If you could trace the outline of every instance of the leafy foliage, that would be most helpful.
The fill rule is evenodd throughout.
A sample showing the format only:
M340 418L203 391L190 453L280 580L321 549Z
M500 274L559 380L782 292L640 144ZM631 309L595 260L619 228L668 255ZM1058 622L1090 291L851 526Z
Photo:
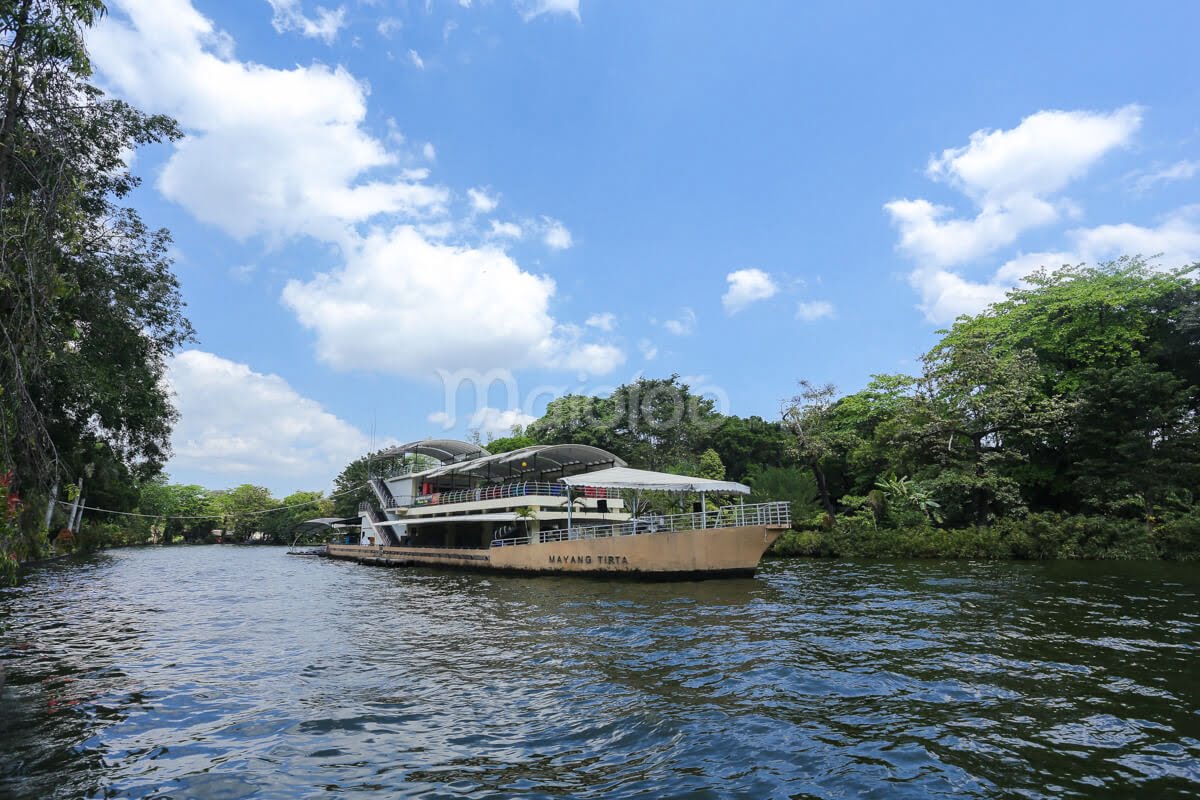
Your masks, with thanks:
M128 169L124 154L138 146L179 136L173 120L143 114L123 102L108 99L87 83L90 72L82 31L104 11L100 0L6 0L0 4L0 285L0 453L14 471L14 484L24 492L45 495L56 480L92 469L124 471L125 486L154 474L165 460L174 413L162 379L169 353L193 336L169 261L167 232L148 230L134 211L119 204L140 182ZM35 513L22 520L29 537L35 536L42 525Z

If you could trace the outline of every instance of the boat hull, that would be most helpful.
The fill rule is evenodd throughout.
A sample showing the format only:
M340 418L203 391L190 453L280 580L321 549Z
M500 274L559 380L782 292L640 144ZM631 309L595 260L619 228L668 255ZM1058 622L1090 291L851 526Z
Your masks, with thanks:
M786 528L782 526L742 526L524 544L482 549L391 547L352 545L330 545L328 557L389 566L424 566L514 573L672 579L753 575L766 549L775 542Z

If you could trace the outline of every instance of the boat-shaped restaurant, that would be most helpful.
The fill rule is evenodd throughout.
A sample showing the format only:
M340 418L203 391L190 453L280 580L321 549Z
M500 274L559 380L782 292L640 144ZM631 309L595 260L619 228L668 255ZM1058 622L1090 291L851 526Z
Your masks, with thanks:
M446 439L426 439L387 449L376 456L400 467L392 475L369 478L375 501L361 504L357 543L329 545L327 556L391 566L430 566L523 573L623 576L664 579L753 575L765 551L791 525L788 502L744 503L750 488L740 483L630 468L621 458L600 448L579 444L541 445L495 454L474 443ZM672 507L682 513L649 513L648 506Z

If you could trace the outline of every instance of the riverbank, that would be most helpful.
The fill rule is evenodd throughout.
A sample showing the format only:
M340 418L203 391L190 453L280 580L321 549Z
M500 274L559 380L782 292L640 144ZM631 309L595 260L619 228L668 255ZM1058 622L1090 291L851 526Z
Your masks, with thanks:
M846 558L911 558L1013 560L1200 560L1200 514L1192 513L1150 522L1094 516L1041 513L1017 519L1000 519L991 526L949 529L927 524L896 528L878 526L862 516L838 519L832 527L788 531L769 551L769 555L781 557L792 556Z

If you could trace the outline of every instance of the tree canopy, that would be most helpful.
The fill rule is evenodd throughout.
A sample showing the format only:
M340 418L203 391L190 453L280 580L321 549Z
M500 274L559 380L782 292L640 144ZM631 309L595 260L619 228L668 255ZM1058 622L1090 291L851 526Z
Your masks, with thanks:
M143 114L126 103L108 98L88 83L91 71L82 32L104 12L100 0L5 0L0 7L0 273L0 458L13 472L12 487L28 495L46 494L54 482L71 480L89 470L125 471L120 480L147 478L159 470L168 455L169 434L175 415L162 380L168 355L193 336L169 260L167 231L149 229L133 210L123 205L140 181L129 170L125 155L141 145L177 137L178 129L170 118ZM27 531L41 526L33 513L26 520Z

